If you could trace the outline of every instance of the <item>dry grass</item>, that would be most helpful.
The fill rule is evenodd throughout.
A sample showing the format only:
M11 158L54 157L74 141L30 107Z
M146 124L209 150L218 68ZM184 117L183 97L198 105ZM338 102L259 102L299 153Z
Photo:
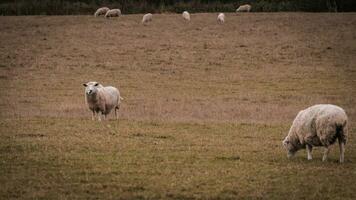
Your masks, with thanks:
M152 23L146 26L140 25L141 15L129 15L116 19L107 20L90 16L54 16L0 17L0 123L0 198L66 198L173 199L234 199L238 198L265 199L306 198L310 199L355 198L355 150L356 88L356 14L260 13L249 13L237 16L227 13L226 23L220 26L216 22L216 14L193 14L191 23L187 23L178 15L155 15ZM303 150L293 161L288 161L280 144L297 112L301 109L316 103L331 103L340 105L345 109L351 121L350 136L344 165L337 164L337 147L332 153L329 163L321 163L321 150L315 150L315 161L307 162ZM105 85L118 86L125 100L120 113L119 123L113 120L101 123L93 123L84 102L82 83L95 79Z

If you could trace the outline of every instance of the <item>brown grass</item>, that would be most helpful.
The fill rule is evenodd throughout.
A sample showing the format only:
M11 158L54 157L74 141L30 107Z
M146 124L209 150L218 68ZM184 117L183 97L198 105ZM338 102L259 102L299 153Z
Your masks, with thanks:
M248 198L279 199L294 198L322 199L341 198L354 198L355 141L356 97L356 14L269 13L227 14L225 25L216 24L216 14L192 14L190 23L185 22L180 15L169 14L155 15L152 23L146 26L140 24L142 15L126 15L116 19L94 18L90 16L50 16L0 17L0 157L0 198L116 198L225 199ZM281 141L298 111L316 103L330 103L339 105L345 109L350 119L350 140L347 146L346 162L343 166L336 163L338 153L335 148L328 163L321 163L321 153L316 149L314 162L307 162L303 150L293 161L288 161L281 146ZM120 114L120 120L98 123L90 121L90 113L85 105L83 83L92 80L118 87L125 99Z

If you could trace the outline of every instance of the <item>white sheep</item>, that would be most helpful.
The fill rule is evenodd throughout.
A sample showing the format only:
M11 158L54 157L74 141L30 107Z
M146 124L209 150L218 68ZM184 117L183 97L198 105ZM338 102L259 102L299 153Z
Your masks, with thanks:
M288 153L288 157L292 157L297 151L305 147L307 151L307 156L308 160L312 160L312 147L319 146L324 146L325 148L324 154L322 160L326 161L331 146L337 139L339 144L340 152L340 163L344 162L344 156L345 146L347 138L347 125L348 119L346 114L344 110L338 106L327 104L318 104L310 107L304 110L300 111L294 120L292 125L287 136L283 141L283 144L286 149Z
M190 21L190 15L188 11L184 11L182 14L183 19L184 19L188 21Z
M92 112L92 120L96 119L95 118L95 114L96 112L98 116L98 120L101 121L101 115L104 115L104 119L106 119L106 116L110 113L112 109L115 109L115 116L117 120L118 118L117 112L120 108L120 104L123 99L120 95L120 93L118 89L114 87L110 86L103 87L102 85L97 82L89 82L85 84L83 84L85 87L85 97L87 104L89 108Z
M98 9L97 10L94 14L95 18L96 17L100 15L104 15L108 12L107 11L111 10L107 7L103 7Z
M250 12L251 8L251 5L247 4L243 5L239 6L240 7L236 9L236 13L239 12Z
M108 11L107 11L105 15L106 18L113 17L119 17L121 14L121 10L119 9L112 9Z
M222 23L221 24L225 22L225 17L224 13L219 13L219 14L217 18L218 23Z
M152 21L152 17L153 17L151 13L148 13L144 15L142 19L142 24L144 24L150 21Z

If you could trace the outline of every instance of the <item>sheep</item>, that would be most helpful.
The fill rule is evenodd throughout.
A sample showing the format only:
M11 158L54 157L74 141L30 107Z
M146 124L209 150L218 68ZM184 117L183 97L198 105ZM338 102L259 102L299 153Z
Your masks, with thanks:
M150 13L148 13L144 15L142 19L142 24L144 24L150 21L152 21L152 14Z
M338 139L340 154L340 163L344 163L344 158L345 146L347 138L347 128L348 118L344 110L337 106L329 104L319 104L310 107L304 110L300 111L294 120L288 134L283 141L283 145L287 151L288 158L292 157L299 150L306 147L307 153L307 159L311 161L312 157L311 153L314 146L323 146L325 149L322 161L326 161L331 145Z
M218 23L224 23L225 21L225 17L224 13L219 13L218 17L217 18Z
M117 120L118 118L117 112L120 108L121 100L123 100L118 89L114 87L110 86L103 87L102 85L97 82L93 81L95 82L89 82L82 85L85 87L85 97L87 104L89 108L92 112L92 120L95 120L95 113L97 114L99 122L100 120L101 122L101 115L104 115L104 119L106 119L106 116L110 113L112 109L115 109L115 116Z
M182 14L183 19L184 19L188 21L190 21L190 15L188 11L184 11Z
M236 13L239 12L250 12L251 8L251 5L247 4L243 5L239 6L240 7L236 9Z
M98 9L97 10L94 14L95 18L96 17L100 15L104 15L108 12L107 11L111 10L107 7L103 7Z
M119 17L121 14L121 10L119 9L112 9L108 11L107 11L105 15L106 18L113 17Z

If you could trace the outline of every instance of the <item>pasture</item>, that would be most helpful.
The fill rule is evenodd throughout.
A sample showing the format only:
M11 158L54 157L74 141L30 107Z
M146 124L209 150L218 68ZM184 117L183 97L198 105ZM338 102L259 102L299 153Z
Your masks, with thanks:
M153 21L145 25L140 24L142 15L125 15L119 18L106 19L92 16L40 16L0 17L0 199L288 199L355 199L356 157L356 13L246 13L237 15L227 12L225 24L219 25L216 21L217 13L191 14L191 21L186 23L179 14L153 15ZM326 163L321 162L322 149L318 148L313 151L314 160L307 162L305 150L301 150L294 159L288 160L281 143L298 111L317 103L331 103L343 107L348 115L350 124L344 164L338 164L338 147L334 146ZM103 84L118 87L124 98L117 122L111 113L108 121L99 122L91 120L91 114L85 103L83 82L97 81Z

